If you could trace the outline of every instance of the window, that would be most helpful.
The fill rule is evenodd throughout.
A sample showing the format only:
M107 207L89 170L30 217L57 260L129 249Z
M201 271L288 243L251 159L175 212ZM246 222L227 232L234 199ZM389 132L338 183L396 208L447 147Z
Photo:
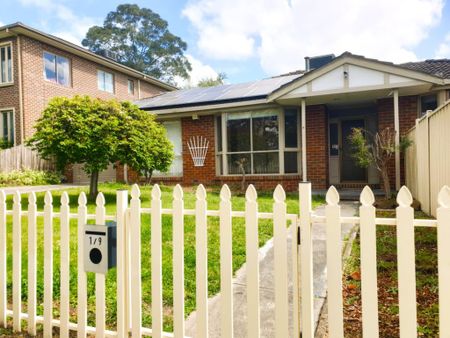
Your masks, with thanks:
M112 73L109 73L105 71L99 70L98 71L98 89L104 91L111 93L114 93L114 77Z
M182 147L181 121L177 121L173 121L163 122L163 125L166 129L168 139L171 141L174 147L174 159L167 173L155 172L153 176L182 176L183 172Z
M272 174L299 173L298 159L299 143L299 122L297 109L286 109L282 112L266 110L243 113L230 113L216 117L216 136L217 141L216 150L217 170L219 174L241 174L243 170L248 174ZM228 166L224 173L223 162ZM226 132L225 138L221 135ZM226 142L222 145L222 139ZM225 122L225 128L222 127Z
M44 52L43 56L44 60L44 76L46 80L65 86L70 86L70 66L69 61L67 58L47 52Z
M437 107L437 95L435 94L431 95L421 96L420 99L420 116L421 116L425 115L428 110L435 110Z
M132 95L134 95L134 81L132 80L128 80L128 93Z
M0 84L8 84L13 82L12 58L12 53L11 44L6 45L0 46Z
M10 143L13 144L14 142L14 112L11 110L7 110L3 111L0 111L0 137L1 141L5 141Z

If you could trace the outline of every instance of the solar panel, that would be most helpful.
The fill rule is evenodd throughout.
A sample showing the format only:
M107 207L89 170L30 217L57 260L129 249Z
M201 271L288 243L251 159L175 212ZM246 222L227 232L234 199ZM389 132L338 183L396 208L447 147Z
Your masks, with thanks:
M143 109L156 108L163 108L169 106L179 106L198 103L205 103L217 101L245 98L260 96L266 96L283 85L292 81L301 75L288 75L251 82L238 84L232 84L203 88L199 87L168 92L155 97L145 99L137 101L138 106Z

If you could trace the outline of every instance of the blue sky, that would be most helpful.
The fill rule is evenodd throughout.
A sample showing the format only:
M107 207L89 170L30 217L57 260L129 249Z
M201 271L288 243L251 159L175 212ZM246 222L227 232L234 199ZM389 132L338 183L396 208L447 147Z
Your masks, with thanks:
M332 53L337 55L345 51L393 62L402 62L433 58L450 58L450 4L442 0L253 0L141 0L131 2L152 9L169 22L169 29L188 43L188 55L193 65L191 85L204 77L212 76L218 72L225 72L230 83L249 81L303 68L304 57ZM90 25L101 24L106 14L125 1L65 0L2 0L2 10L0 14L0 23L7 24L18 21L76 43L81 41Z

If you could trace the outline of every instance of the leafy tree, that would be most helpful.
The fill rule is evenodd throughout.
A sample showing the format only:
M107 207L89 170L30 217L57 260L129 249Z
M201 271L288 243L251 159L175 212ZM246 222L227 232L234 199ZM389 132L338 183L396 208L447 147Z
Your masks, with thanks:
M198 87L211 87L221 85L225 84L224 83L224 81L227 77L225 73L222 72L218 74L216 78L205 78L201 79L198 83Z
M150 114L140 111L138 107L128 102L121 103L115 100L106 101L85 96L76 96L72 98L57 97L52 99L35 126L36 132L26 143L38 152L43 159L53 158L56 162L57 169L63 171L68 164L79 163L83 164L83 169L90 177L90 197L94 199L98 192L98 173L105 170L110 163L114 163L119 160L137 170L153 167L159 170L167 169L170 164L173 155L170 143L165 136L164 128L156 123Z
M360 128L354 128L349 138L354 151L352 155L358 165L363 168L367 168L374 163L381 176L383 183L383 189L385 193L385 198L387 199L391 198L391 189L389 177L389 171L388 164L394 156L397 148L395 144L396 131L388 127L374 134ZM406 138L401 138L399 148L399 150L403 152L411 145L411 141Z
M103 50L109 50L116 53L118 62L152 76L172 83L175 76L187 79L192 66L184 55L188 45L180 38L172 34L168 29L168 23L156 13L149 9L140 7L134 4L123 4L118 6L116 10L108 14L102 26L94 26L89 29L82 45L97 53Z
M173 149L173 145L167 138L165 128L160 124L155 122L155 116L143 111L136 106L126 102L123 104L128 113L122 121L121 130L120 134L121 138L117 156L121 163L126 163L135 170L143 174L146 178L146 183L149 183L153 173L156 170L164 172L169 169L174 157Z

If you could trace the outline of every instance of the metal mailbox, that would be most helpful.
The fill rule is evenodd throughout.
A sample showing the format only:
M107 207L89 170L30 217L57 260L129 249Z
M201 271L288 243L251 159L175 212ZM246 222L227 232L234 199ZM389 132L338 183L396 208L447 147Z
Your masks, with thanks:
M86 272L90 272L106 274L110 268L116 267L117 247L117 227L116 222L107 222L106 225L85 225L84 246L84 268Z

